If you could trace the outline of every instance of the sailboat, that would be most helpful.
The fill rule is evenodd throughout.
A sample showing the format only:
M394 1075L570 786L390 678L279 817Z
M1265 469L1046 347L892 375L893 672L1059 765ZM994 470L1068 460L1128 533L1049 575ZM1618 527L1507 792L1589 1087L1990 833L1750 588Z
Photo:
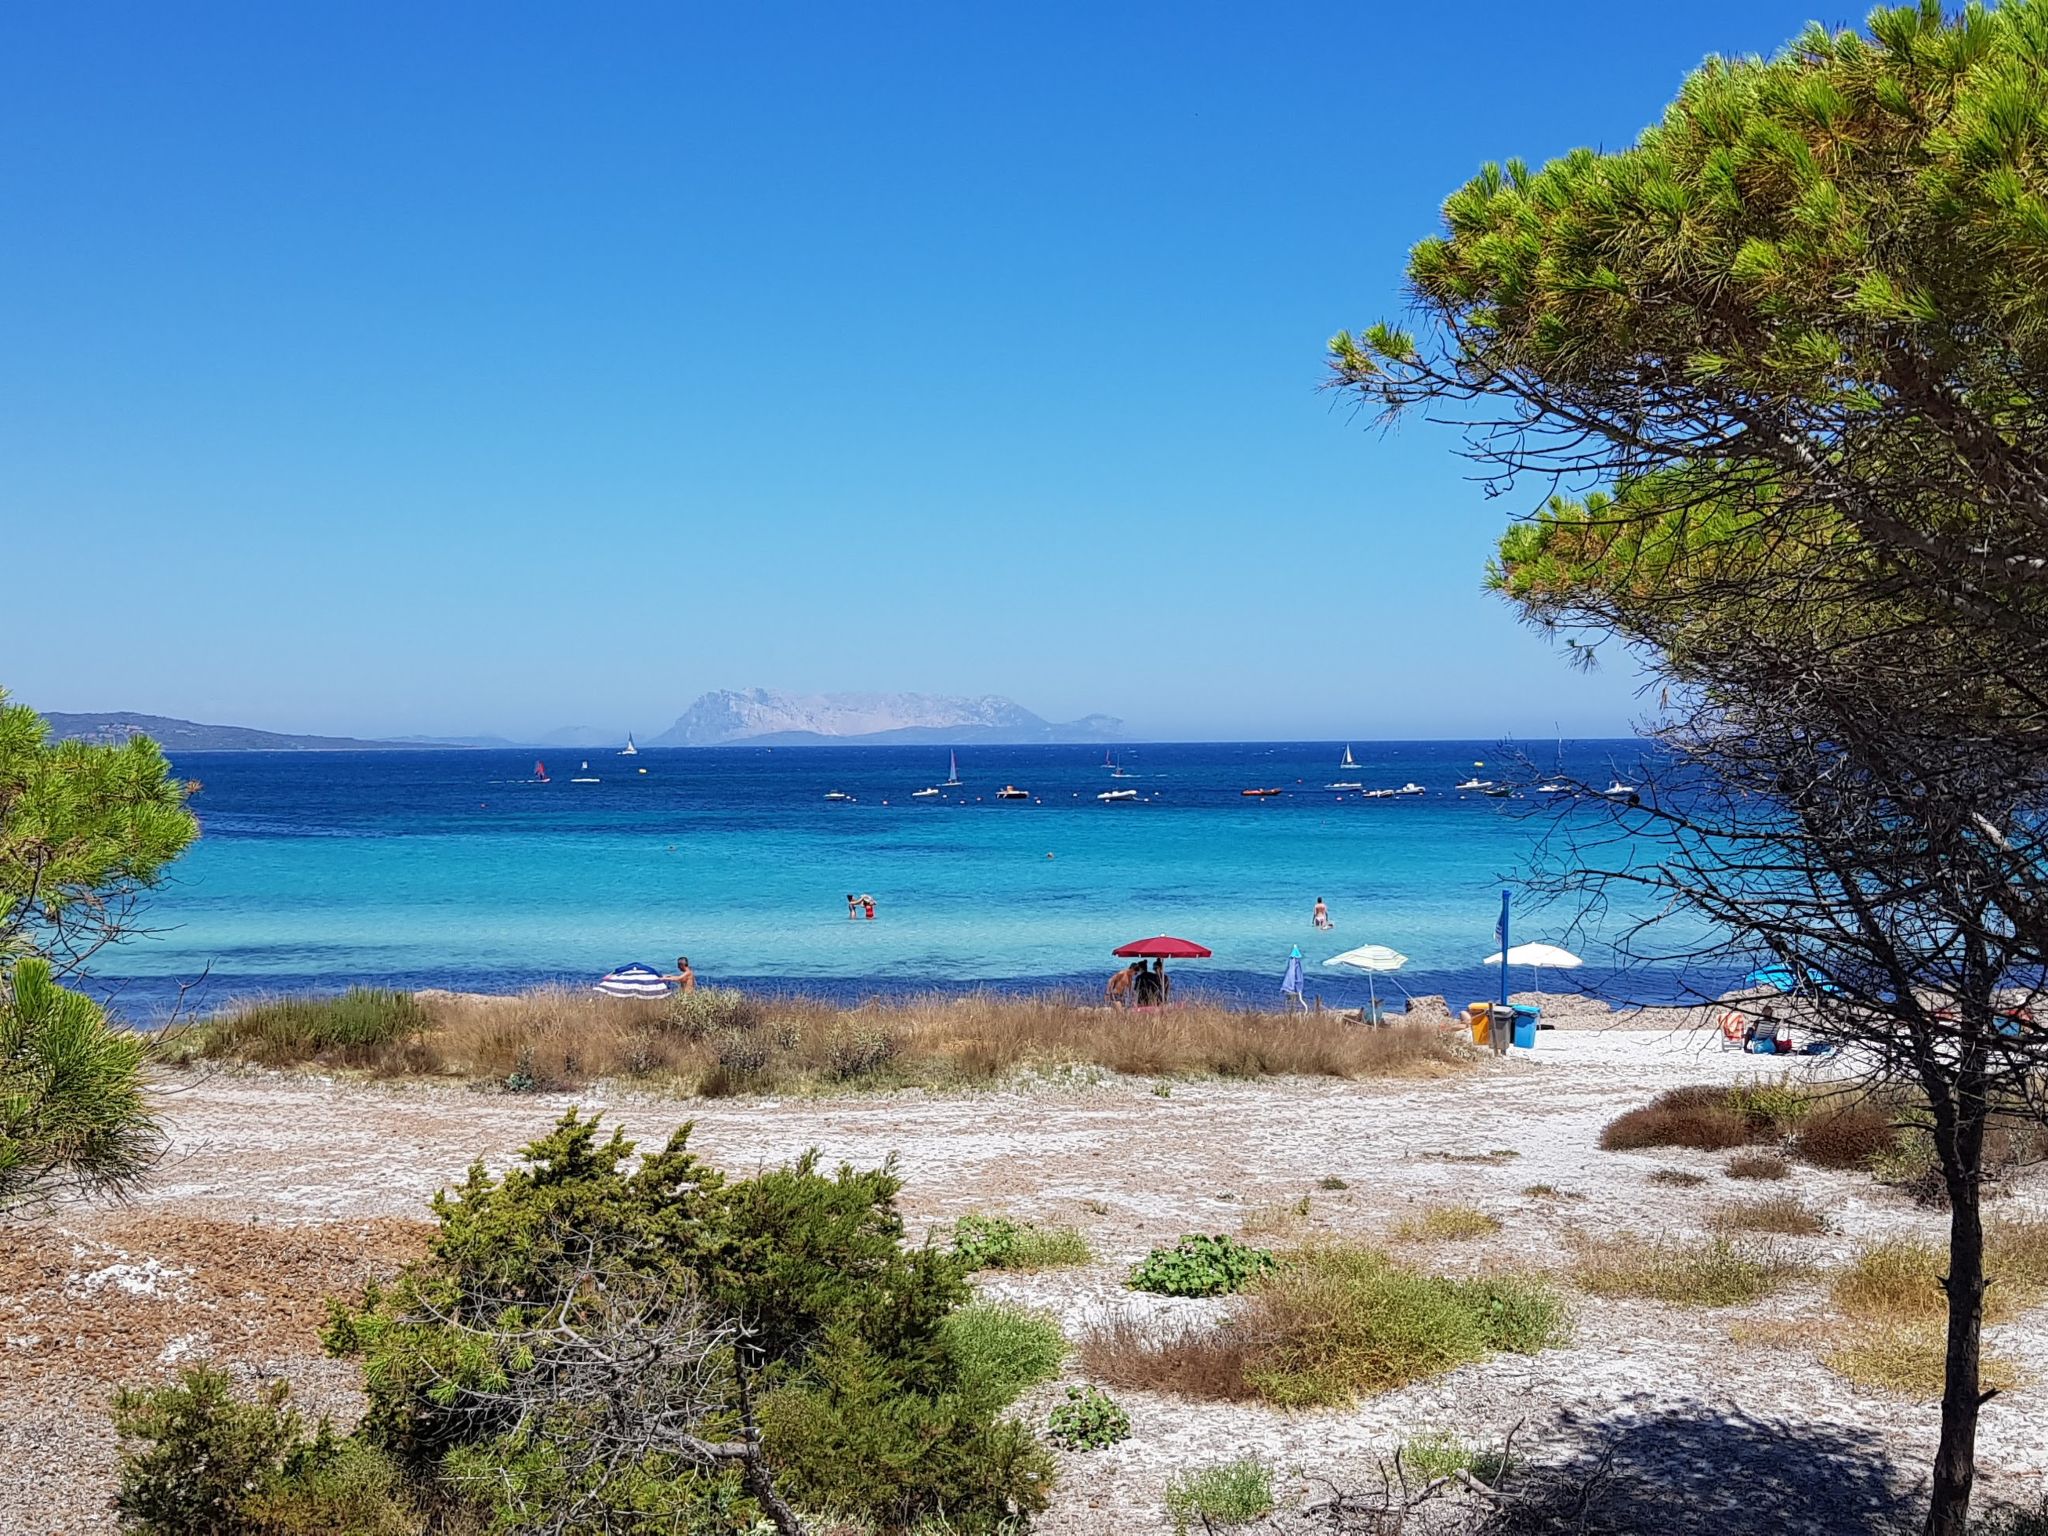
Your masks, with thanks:
M949 775L941 787L960 787L962 781L958 778L957 761L957 752L949 752Z
M1347 779L1330 782L1325 788L1341 791L1355 791L1363 789L1362 781ZM1349 744L1347 744L1339 766L1341 770L1354 770L1358 767Z
M544 761L536 760L534 767L534 775L537 782L545 783L550 782Z
M1106 752L1104 766L1110 770L1110 777L1117 779L1121 779L1133 777L1122 766L1119 760L1113 752Z
M637 755L639 751L630 732L627 743L618 755L630 756Z

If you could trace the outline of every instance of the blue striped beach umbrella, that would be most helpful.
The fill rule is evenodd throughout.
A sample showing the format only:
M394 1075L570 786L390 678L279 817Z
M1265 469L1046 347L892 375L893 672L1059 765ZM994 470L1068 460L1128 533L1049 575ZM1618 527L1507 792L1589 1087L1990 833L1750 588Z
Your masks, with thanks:
M633 963L618 968L608 973L595 984L594 990L614 996L627 997L657 997L665 995L669 989L669 984L658 970L645 964Z

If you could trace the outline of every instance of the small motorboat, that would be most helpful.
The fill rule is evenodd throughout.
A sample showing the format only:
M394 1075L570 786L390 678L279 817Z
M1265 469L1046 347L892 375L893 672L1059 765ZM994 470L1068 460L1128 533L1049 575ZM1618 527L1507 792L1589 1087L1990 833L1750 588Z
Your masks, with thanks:
M1509 786L1502 785L1489 785L1481 791L1485 796L1493 798L1508 798L1512 792Z
M1240 791L1242 797L1263 798L1277 796L1283 793L1283 789L1276 787L1265 787L1261 788L1245 788Z
M595 784L601 782L597 776L588 775L589 763L585 761L579 764L579 772L584 776L572 777L570 782L574 784Z
M1345 781L1329 783L1326 788L1337 791L1360 791L1364 789L1363 782Z
M942 793L938 787L927 787L912 792L912 798L920 798L937 797Z
M1425 795L1427 792L1425 787L1413 781L1408 781L1398 789L1390 792L1395 795L1404 797Z
M1617 779L1601 792L1606 796L1619 797L1625 797L1634 795L1638 793L1637 787Z
M1536 789L1536 793L1545 795L1568 794L1572 792L1572 787L1567 784L1555 782L1538 785Z
M1096 797L1099 801L1106 802L1133 801L1138 800L1138 792L1134 789L1118 789L1099 793Z
M1455 787L1459 792L1478 791L1482 792L1492 788L1492 781L1479 779L1475 777L1459 783Z
M847 802L855 802L855 797L850 794L836 790L827 793L824 797L826 801Z
M1006 784L1003 788L996 792L996 798L1008 800L1028 800L1030 796L1030 791Z

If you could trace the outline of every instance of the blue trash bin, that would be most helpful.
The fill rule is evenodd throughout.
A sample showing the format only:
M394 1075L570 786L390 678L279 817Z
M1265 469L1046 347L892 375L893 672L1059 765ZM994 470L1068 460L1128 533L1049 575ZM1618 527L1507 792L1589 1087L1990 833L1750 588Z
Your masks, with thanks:
M1539 1024L1540 1008L1534 1005L1519 1005L1513 1005L1512 1043L1517 1048L1534 1049Z

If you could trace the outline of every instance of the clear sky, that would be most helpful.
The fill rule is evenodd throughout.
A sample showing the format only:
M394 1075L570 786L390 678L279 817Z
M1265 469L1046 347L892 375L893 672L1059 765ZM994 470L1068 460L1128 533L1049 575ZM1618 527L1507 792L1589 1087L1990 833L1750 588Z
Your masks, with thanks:
M1400 312L1403 254L1483 159L1627 143L1706 53L1774 50L1811 14L1804 2L1341 5L101 4L8 6L0 34L0 684L40 708L139 710L288 730L528 734L583 723L653 734L707 687L999 692L1059 720L1101 709L1151 738L1616 734L1640 713L1627 674L1580 675L1479 590L1484 556L1513 504L1484 498L1446 427L1371 431L1318 389L1328 335Z

